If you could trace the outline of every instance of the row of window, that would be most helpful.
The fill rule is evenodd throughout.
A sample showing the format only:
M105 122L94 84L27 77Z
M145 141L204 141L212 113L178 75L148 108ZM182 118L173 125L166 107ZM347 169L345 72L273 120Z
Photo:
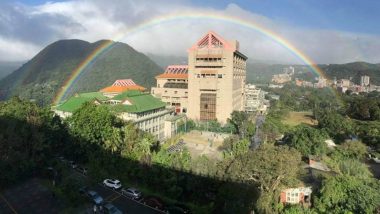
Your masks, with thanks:
M199 78L214 78L218 77L219 78L223 78L223 75L221 74L215 75L217 74L196 74L196 77Z

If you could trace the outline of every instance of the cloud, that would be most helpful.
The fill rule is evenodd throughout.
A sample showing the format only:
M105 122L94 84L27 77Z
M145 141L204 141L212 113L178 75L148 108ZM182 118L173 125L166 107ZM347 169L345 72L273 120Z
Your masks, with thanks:
M10 52L5 59L12 60L24 60L30 58L46 45L59 39L75 38L94 42L101 39L118 39L129 44L136 49L142 52L164 55L187 55L186 50L210 29L228 40L236 39L240 41L241 51L251 59L266 60L293 63L302 63L292 52L261 33L239 25L211 19L181 19L163 23L152 27L140 30L131 34L126 33L135 26L157 16L161 16L175 12L197 12L226 14L242 18L264 26L287 40L317 63L341 63L360 60L372 62L380 62L380 37L376 35L359 34L352 32L348 32L298 27L248 11L235 4L229 4L226 8L219 9L194 6L190 1L184 0L180 1L160 0L154 1L142 0L136 1L128 0L72 0L63 2L50 2L36 6L30 6L17 3L0 3L0 53ZM12 41L12 45L7 44Z

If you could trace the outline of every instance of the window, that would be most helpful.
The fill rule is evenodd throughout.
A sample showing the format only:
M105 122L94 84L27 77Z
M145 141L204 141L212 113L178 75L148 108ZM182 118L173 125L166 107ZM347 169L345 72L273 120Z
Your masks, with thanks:
M222 78L222 74L218 74L218 78Z

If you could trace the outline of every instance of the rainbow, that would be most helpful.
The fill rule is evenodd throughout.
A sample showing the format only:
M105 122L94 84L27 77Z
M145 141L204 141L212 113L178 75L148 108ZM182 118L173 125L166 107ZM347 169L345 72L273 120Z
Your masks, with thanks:
M311 69L316 75L327 79L321 69L306 55L285 39L278 35L274 32L252 21L242 19L238 17L228 15L219 13L201 12L182 12L180 13L172 13L161 16L154 17L126 30L113 41L106 41L103 43L96 49L83 61L80 64L71 74L60 89L53 100L53 104L57 104L61 103L74 84L78 81L88 66L92 63L103 53L110 48L119 40L131 34L140 32L153 27L174 21L178 21L192 19L201 19L221 21L238 25L246 28L251 29L264 35L291 52L295 56L311 68Z

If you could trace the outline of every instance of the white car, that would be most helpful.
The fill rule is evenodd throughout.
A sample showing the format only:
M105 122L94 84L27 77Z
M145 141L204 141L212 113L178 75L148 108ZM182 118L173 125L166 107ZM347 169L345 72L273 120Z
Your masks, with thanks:
M120 181L116 179L106 179L103 181L103 185L116 190L121 188L122 186Z

